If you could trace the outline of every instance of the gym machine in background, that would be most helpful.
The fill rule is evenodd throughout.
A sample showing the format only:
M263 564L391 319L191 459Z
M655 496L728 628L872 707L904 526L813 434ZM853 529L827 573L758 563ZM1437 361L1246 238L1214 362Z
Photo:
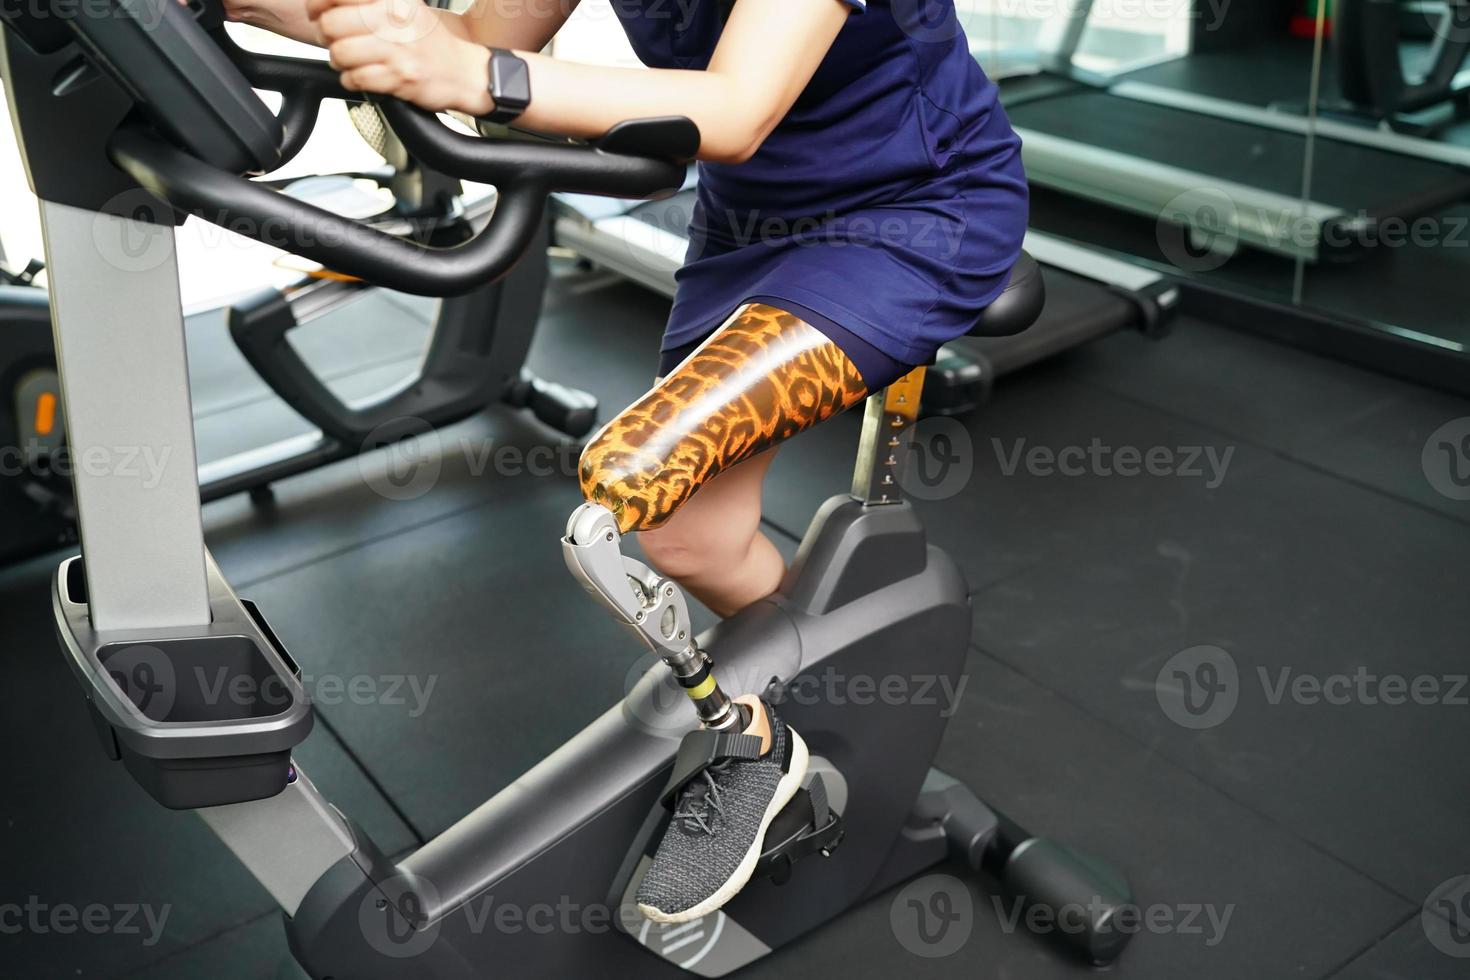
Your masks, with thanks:
M0 566L43 551L76 544L76 524L68 477L56 472L54 463L64 444L64 419L53 345L49 304L45 290L33 282L45 266L36 260L19 272L7 271L0 251Z
M283 289L266 288L231 305L225 317L235 346L270 390L317 430L215 460L200 466L200 496L205 503L244 491L263 499L275 482L500 405L528 409L540 421L574 439L588 434L597 420L597 402L591 395L538 378L522 367L541 311L548 273L544 260L519 263L505 278L441 300L424 355L412 372L372 397L349 401L304 360L291 338L294 331L361 300L372 287L361 280L323 269ZM36 262L21 274L6 274L0 292L0 442L0 565L76 542L76 528L47 293L32 282L41 265ZM379 230L437 247L451 247L469 240L487 223L497 201L492 191L469 199L461 182L425 166L406 151L371 105L356 105L349 111L359 132L388 164L382 169L266 183L287 194L327 205L375 208L365 220ZM544 232L530 247L534 254L545 252Z
M1154 68L1105 78L1080 70L1074 62L1094 9L1094 0L1076 0L1060 46L1039 56L1033 65L1015 65L1002 81L1002 99L1023 140L1028 175L1034 184L1149 219L1176 223L1201 242L1221 239L1310 263L1350 256L1375 225L1386 220L1410 221L1470 197L1470 154L1465 150L1359 125L1283 111L1287 103L1306 94L1305 88L1276 93L1268 104L1254 104L1225 89L1208 94L1150 81ZM1331 161L1316 172L1309 196L1303 196L1303 167L1310 133L1316 133L1315 160ZM1194 207L1202 190L1231 202L1229 209Z
M1409 135L1434 138L1448 126L1470 117L1470 75L1465 71L1470 52L1470 0L1443 0L1429 3L1392 0L1334 0L1332 8L1332 49L1342 104L1326 104L1323 110L1337 116L1363 119ZM1418 45L1419 69L1410 71L1408 44Z

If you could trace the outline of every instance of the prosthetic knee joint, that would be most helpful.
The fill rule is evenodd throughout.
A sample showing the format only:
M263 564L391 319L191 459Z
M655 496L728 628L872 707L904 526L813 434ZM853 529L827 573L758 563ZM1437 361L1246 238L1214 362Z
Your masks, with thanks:
M566 565L579 582L623 623L637 633L669 667L694 704L701 722L709 729L725 729L740 723L740 711L716 683L710 657L698 647L694 636L687 599L679 585L638 560L624 556L620 551L621 537L614 514L599 503L584 503L571 515L562 544Z

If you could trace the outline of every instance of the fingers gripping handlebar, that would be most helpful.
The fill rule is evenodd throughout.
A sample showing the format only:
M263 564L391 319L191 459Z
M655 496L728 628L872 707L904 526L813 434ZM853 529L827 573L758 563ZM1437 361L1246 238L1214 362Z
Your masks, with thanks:
M678 191L700 140L696 126L684 118L637 120L622 124L592 144L483 138L454 131L432 114L393 99L374 99L392 130L410 153L435 169L455 177L495 185L499 196L491 219L472 240L452 247L434 247L396 236L305 203L207 163L143 125L127 126L115 133L108 146L112 161L148 190L177 209L379 285L420 295L441 296L463 293L506 274L529 245L543 219L547 194L562 191L649 199ZM342 89L337 74L325 62L258 54L238 48L219 30L213 35L253 87L277 91L284 97L278 116L283 132L278 165L293 157L309 139L324 99L364 100L363 96Z

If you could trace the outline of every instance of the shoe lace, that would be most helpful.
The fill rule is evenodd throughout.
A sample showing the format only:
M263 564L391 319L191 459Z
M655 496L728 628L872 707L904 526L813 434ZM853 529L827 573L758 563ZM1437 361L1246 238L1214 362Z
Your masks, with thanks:
M712 765L701 773L703 781L694 783L686 788L679 807L673 814L673 820L682 821L685 829L691 831L701 830L712 837L716 831L713 820L714 813L724 818L725 813L722 788L717 777L726 771L726 764Z

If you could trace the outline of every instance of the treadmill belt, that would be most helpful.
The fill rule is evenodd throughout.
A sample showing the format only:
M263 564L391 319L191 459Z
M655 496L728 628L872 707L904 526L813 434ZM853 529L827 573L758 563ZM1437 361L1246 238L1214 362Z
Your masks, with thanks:
M1015 126L1069 140L1290 197L1300 196L1306 149L1306 136L1142 101L1096 90L1016 105L1007 110ZM1312 199L1350 213L1364 211L1376 215L1412 215L1470 195L1470 173L1450 165L1319 136Z

